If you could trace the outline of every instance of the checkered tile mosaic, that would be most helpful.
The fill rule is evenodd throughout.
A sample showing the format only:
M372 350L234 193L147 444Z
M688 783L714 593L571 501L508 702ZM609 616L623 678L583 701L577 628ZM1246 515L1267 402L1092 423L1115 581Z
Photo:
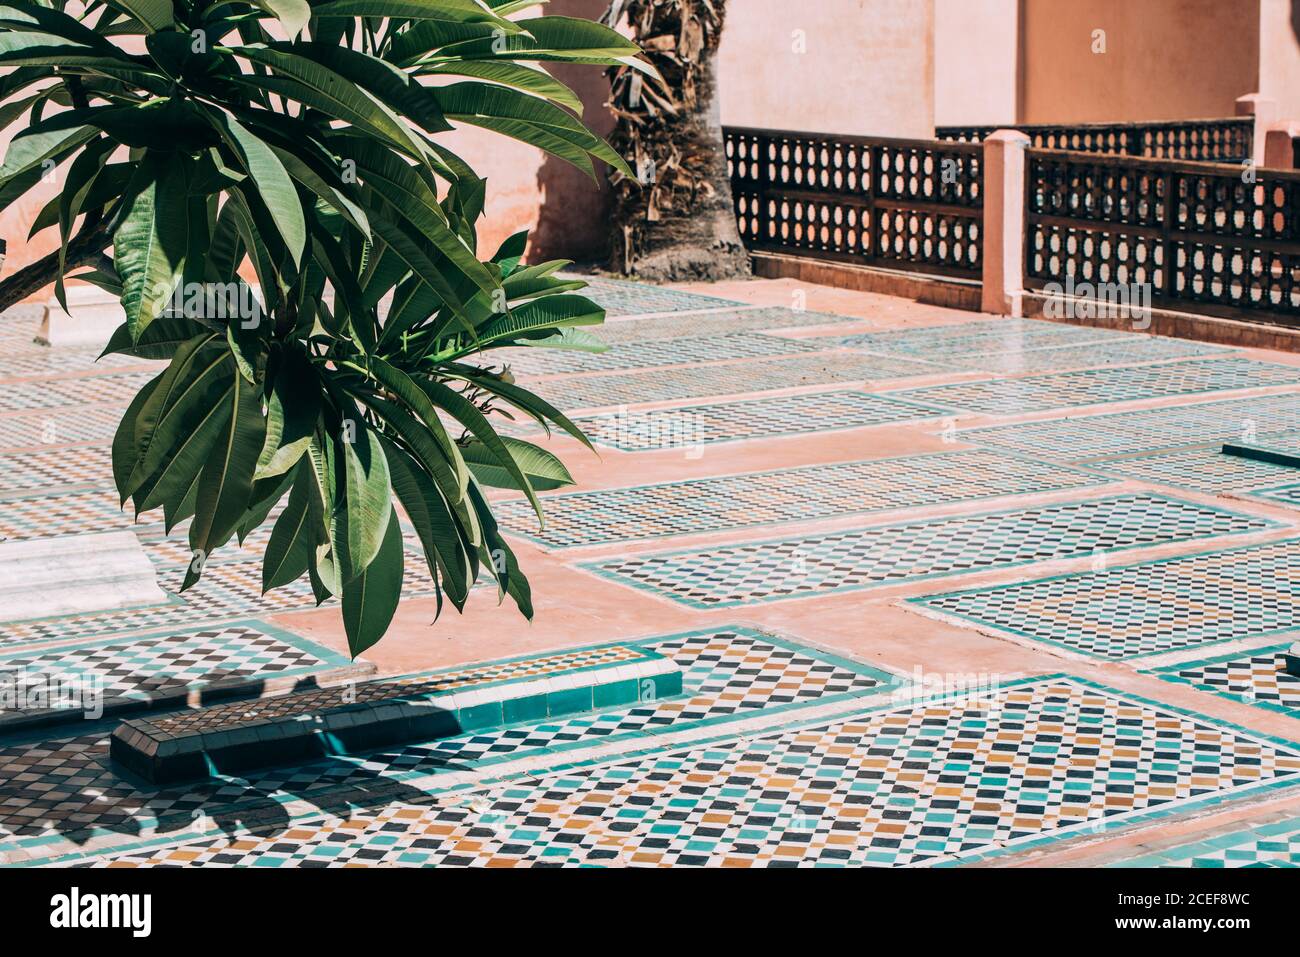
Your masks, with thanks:
M862 392L832 392L704 404L637 412L622 411L574 417L574 421L594 443L627 451L646 451L675 448L692 448L713 444L883 425L937 417L935 412Z
M953 357L947 362L963 370L1015 375L1061 370L1080 369L1117 365L1128 365L1170 359L1185 358L1223 353L1224 348L1185 340L1134 335L1123 339L1110 339L1084 345L1029 348L999 352L981 353Z
M643 283L582 275L564 277L581 279L588 283L587 287L576 292L595 301L612 316L703 310L743 305L734 301Z
M603 354L532 347L508 349L486 354L483 358L506 363L518 375L545 375L635 369L713 361L787 355L817 351L820 346L803 340L757 334L697 337L615 345Z
M1122 478L1130 478L1213 494L1252 489L1275 484L1297 473L1285 467L1223 454L1219 444L1204 447L1164 452L1148 455L1089 462L1088 467Z
M0 417L0 450L39 449L43 447L76 444L90 444L109 445L122 416L122 407L93 406L82 408L62 408L26 412Z
M1081 326L1073 326L1040 320L1006 318L947 325L899 329L841 337L837 341L846 346L872 352L945 361L967 357L974 353L982 355L1019 352L1029 349L1080 345L1133 339L1133 334Z
M0 540L12 541L63 535L126 529L144 531L161 521L161 511L145 513L138 522L133 519L133 508L129 502L125 510L118 505L118 493L111 486L48 494L32 494L0 499Z
M1300 818L1292 818L1237 830L1213 837L1115 863L1111 867L1136 868L1300 868Z
M907 360L837 353L819 353L810 355L617 373L602 373L532 381L529 386L559 408L580 409L747 393L849 381L896 379L941 373L943 368Z
M545 530L537 531L537 519L525 501L508 501L498 506L497 514L505 527L553 547L570 547L721 530L1067 488L1079 488L1105 481L1076 470L979 451L913 456L747 474L620 489L552 495L544 498Z
M955 433L959 441L1003 448L1031 456L1044 456L1074 462L1101 456L1140 453L1204 443L1240 440L1241 436L1300 427L1300 403L1294 395L1281 395L1204 403L964 430Z
M111 450L107 445L48 451L40 450L0 453L0 495L37 489L53 489L62 486L112 486ZM0 526L4 520L2 513L6 505L0 504Z
M99 826L135 833L145 818L188 823L196 810L218 818L269 795L285 798L383 782L408 782L499 762L618 740L645 741L645 735L727 722L764 713L792 713L804 707L874 694L895 687L896 679L868 667L743 629L722 629L632 642L671 658L683 671L683 696L599 713L510 728L499 728L380 751L363 758L325 760L304 766L258 771L243 782L213 782L178 788L142 790L115 774L107 761L108 738L105 732L0 747L0 779L6 785L0 805L0 848L51 833Z
M911 599L916 605L990 628L1101 658L1124 659L1211 644L1277 634L1296 629L1300 611L1300 540L1289 541L1136 564L1089 573L1054 577L1010 585Z
M129 368L158 371L163 367L160 362L119 354L111 354L98 359L98 349L64 348L54 349L42 346L28 345L15 346L5 343L4 353L0 358L0 379L29 378L42 378L67 375L100 375L113 373Z
M1156 668L1150 672L1168 681L1185 684L1235 700L1300 718L1300 678L1285 671L1285 653L1290 647L1290 643L1273 646Z
M27 382L0 383L0 411L5 412L98 404L115 404L125 407L142 387L154 377L152 373L125 373Z
M1274 527L1272 522L1161 496L1140 494L890 525L838 533L583 562L582 567L604 577L693 607L712 608L853 590L1148 545L1256 531Z
M603 341L615 345L683 338L718 337L747 332L821 326L862 321L851 317L778 307L763 307L686 315L624 320L608 322L592 330ZM838 341L818 336L812 342L820 348L838 347Z
M1014 379L951 384L889 393L899 399L937 408L994 414L1011 414L1208 392L1239 390L1300 382L1300 367L1233 357L1118 368L1099 368ZM1300 395L1291 399L1300 406Z
M349 663L346 657L301 638L254 622L205 629L63 648L40 653L22 652L0 656L0 676L9 673L93 682L108 697L131 698L204 686L219 681L289 677Z
M306 819L265 831L129 851L94 862L119 866L621 866L891 866L958 863L1190 808L1205 802L1291 784L1300 770L1300 752L1200 716L1176 712L1068 677L1054 677L1006 688L993 706L961 697L916 707L868 713L752 738L720 740L614 763L561 769L530 780L508 781L442 801L399 799L379 809Z

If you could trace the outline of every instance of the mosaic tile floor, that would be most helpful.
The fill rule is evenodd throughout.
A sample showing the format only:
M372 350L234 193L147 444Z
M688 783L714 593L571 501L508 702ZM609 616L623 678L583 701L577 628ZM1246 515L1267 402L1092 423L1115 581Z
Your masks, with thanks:
M581 747L613 741L644 742L647 735L729 723L759 714L792 715L812 705L849 701L895 689L898 680L870 667L742 628L716 628L707 631L632 642L672 658L683 671L683 696L574 718L485 731L379 751L361 758L334 758L307 765L255 772L245 780L143 790L115 775L107 761L107 730L39 741L0 745L0 848L39 845L44 836L92 827L108 828L134 835L143 824L175 818L187 826L198 809L211 816L237 815L241 803L316 794L351 786L373 787L378 781L432 783L439 775L545 753L560 754Z
M1110 330L1061 324L1043 320L1006 318L975 321L950 325L907 328L840 337L837 341L846 346L872 352L939 360L961 359L975 353L984 355L1053 347L1074 346L1112 341L1131 341L1134 336Z
M1131 401L1172 396L1300 383L1300 367L1243 358L1212 358L1154 365L1091 369L1025 378L951 384L888 393L899 399L944 410L976 412L998 415Z
M526 780L506 781L439 804L400 799L375 810L301 820L270 833L213 838L111 855L94 863L121 866L445 865L466 866L889 866L958 863L1192 808L1206 803L1292 784L1300 770L1300 751L1199 716L1177 712L1066 676L1013 685L1001 692L994 708L961 697L908 708L869 712L750 738L724 739L609 763L563 769Z
M1237 701L1300 718L1300 678L1284 671L1284 654L1290 647L1290 643L1256 649L1247 653L1239 652L1152 669L1150 673L1172 682L1185 684Z
M1132 858L1109 866L1129 868L1300 868L1300 817L1237 830L1211 838Z
M953 356L945 361L964 370L1014 375L1115 365L1127 365L1169 359L1194 357L1226 352L1225 348L1186 340L1142 336L1116 340L1107 340L1081 345L1028 348L1003 352L978 353L966 356Z
M1101 456L1140 453L1204 443L1238 440L1244 436L1300 427L1300 397L1284 395L1218 401L1136 411L1067 418L957 431L955 437L958 441L1003 448L1031 456L1046 456L1074 462Z
M52 493L32 492L0 499L0 539L13 541L73 534L129 529L146 535L162 518L160 511L146 513L136 522L132 505L128 502L125 510L119 505L117 492L110 486ZM21 474L39 470L39 463L24 463ZM63 453L49 453L56 457Z
M910 599L919 607L950 615L974 624L1100 658L1125 659L1211 644L1283 633L1297 628L1300 612L1300 539L1271 544L1213 552L1007 585Z
M644 283L584 275L574 275L567 278L579 278L588 283L587 287L577 293L591 299L606 309L608 315L614 316L714 309L744 304L730 300L687 292Z
M582 409L758 392L841 382L896 379L935 374L944 371L941 367L908 360L837 353L819 353L809 355L629 372L593 374L532 381L531 388L560 408Z
M0 412L5 412L98 404L127 405L139 390L154 377L151 372L102 375L44 381L0 383Z
M289 677L347 664L349 659L322 646L256 621L203 630L146 636L126 641L103 641L35 653L21 652L0 655L0 675L13 672L17 685L43 676L94 683L105 696L132 698L163 691L199 687L221 680Z
M495 361L508 363L515 374L542 375L634 369L714 361L788 355L818 351L819 346L799 340L753 333L704 338L698 337L614 345L605 353L596 353L536 348L518 348L503 350L490 356ZM599 327L593 335L602 338Z
M0 453L0 494L5 494L66 486L90 485L108 487L112 486L111 449L107 446L66 449ZM4 516L0 514L0 525L4 525Z
M55 445L86 444L109 445L121 419L121 408L106 406L65 407L48 410L31 411L0 417L0 450L35 449Z
M98 358L100 350L75 348L59 349L34 345L13 346L6 342L0 358L0 379L31 378L46 378L70 375L84 375L97 376L120 372L127 369L154 370L154 374L162 368L160 363L120 354L114 354Z
M780 307L749 307L745 309L641 319L634 318L606 322L594 331L599 338L612 345L695 337L716 337L741 333L800 328L859 322L851 317ZM820 348L831 348L839 345L835 340L817 336L811 343Z
M1276 524L1261 519L1155 495L1139 494L875 527L851 531L710 548L646 554L584 563L580 566L602 577L698 608L725 607L808 595L832 593L922 580L949 575L1156 544L1264 530Z
M721 443L890 424L936 417L935 412L861 392L829 392L695 405L641 412L616 412L574 417L574 421L594 443L627 451L639 451L711 445Z
M1076 470L979 451L914 456L728 476L629 488L544 496L546 528L537 532L537 520L527 502L513 501L500 505L497 513L504 527L548 546L562 548L749 527L787 522L1093 485L1105 481Z
M1118 477L1135 479L1213 494L1247 490L1273 485L1295 475L1295 471L1285 467L1223 454L1219 443L1210 446L1115 459L1089 461L1088 467Z

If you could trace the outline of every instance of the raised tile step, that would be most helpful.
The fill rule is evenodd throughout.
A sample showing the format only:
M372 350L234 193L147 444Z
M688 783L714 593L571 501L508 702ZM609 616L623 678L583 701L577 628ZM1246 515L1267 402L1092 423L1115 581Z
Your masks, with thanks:
M1223 454L1281 466L1300 469L1300 433L1284 433L1277 436L1261 437L1260 441L1248 443L1240 442L1224 444L1222 450Z
M260 767L313 760L326 755L343 755L528 721L536 721L673 696L682 692L682 674L673 661L648 649L627 645L608 645L439 672L418 674L158 716L125 720L111 735L110 754L121 766L158 785L238 773Z

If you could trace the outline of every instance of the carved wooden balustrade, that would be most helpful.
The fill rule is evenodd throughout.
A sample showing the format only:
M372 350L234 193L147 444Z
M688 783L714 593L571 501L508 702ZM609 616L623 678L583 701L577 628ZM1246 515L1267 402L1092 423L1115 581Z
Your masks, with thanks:
M1153 304L1171 309L1294 325L1300 324L1300 172L1243 169L1239 166L1143 159L1030 149L1026 158L1026 286L1039 289L1050 283L1150 284Z
M728 127L724 132L730 179L741 236L750 251L769 251L978 280L981 276L982 188L982 149L979 145Z
M1015 128L1029 136L1033 147L1052 150L1121 155L1148 158L1229 163L1241 163L1253 156L1254 117L1150 122L1078 124L1035 124L1000 127L994 126L937 127L936 139L947 141L979 143L998 128Z

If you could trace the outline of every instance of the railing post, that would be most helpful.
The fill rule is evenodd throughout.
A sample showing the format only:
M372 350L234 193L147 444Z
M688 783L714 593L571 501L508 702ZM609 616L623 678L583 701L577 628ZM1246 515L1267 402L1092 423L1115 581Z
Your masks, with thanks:
M1003 129L990 134L983 142L984 201L982 235L983 261L982 312L1019 317L1023 315L1025 288L1025 198L1026 152L1031 142L1030 137L1020 131Z
M1277 123L1267 131L1263 164L1264 168L1278 170L1291 170L1297 168L1297 154L1300 154L1300 122Z
M1277 120L1278 106L1276 102L1258 93L1240 97L1236 101L1236 115L1240 117L1251 116L1254 120L1254 128L1252 148L1252 158L1256 166L1265 166L1265 146L1269 127Z

